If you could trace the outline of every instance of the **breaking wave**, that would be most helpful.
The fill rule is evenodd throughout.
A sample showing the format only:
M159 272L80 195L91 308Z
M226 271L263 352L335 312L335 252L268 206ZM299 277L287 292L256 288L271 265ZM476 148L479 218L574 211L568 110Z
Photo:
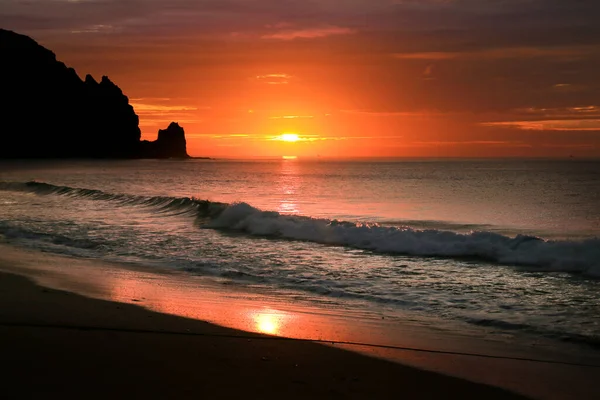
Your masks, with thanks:
M191 215L197 218L201 228L238 231L251 235L312 242L329 245L346 246L381 253L431 257L472 258L500 264L528 267L536 271L560 271L584 274L591 277L600 277L600 239L596 238L579 241L560 241L546 240L533 236L519 235L511 237L488 231L475 231L468 233L459 233L448 230L416 229L406 226L382 226L377 224L361 223L287 215L272 211L263 211L243 202L228 204L183 197L144 196L123 194L113 194L97 190L57 186L40 182L0 182L0 190L23 191L46 195L57 195L115 202L124 205L150 207L157 211Z

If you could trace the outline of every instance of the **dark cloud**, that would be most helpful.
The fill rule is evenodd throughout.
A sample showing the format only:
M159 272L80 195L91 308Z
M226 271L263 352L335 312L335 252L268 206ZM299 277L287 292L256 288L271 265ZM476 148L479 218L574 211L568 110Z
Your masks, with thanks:
M0 26L28 34L73 58L82 65L105 63L104 68L119 72L133 69L131 65L144 63L147 76L159 69L178 75L171 61L185 56L187 69L230 68L228 79L242 80L253 74L233 69L243 64L247 69L269 64L272 70L255 72L261 74L284 72L299 77L303 83L323 86L324 91L343 93L355 108L391 112L410 112L416 110L436 110L441 112L506 113L527 107L554 108L597 104L600 100L600 84L597 75L600 65L600 26L596 20L600 12L600 2L595 0L81 0L5 0L0 3ZM205 72L197 79L213 79L214 75Z
M417 1L367 0L120 0L6 0L0 3L0 21L3 26L18 30L61 30L82 29L89 25L104 25L117 26L131 31L160 29L162 34L174 33L193 25L201 32L253 31L266 25L284 22L298 25L303 28L331 25L371 31L414 31L423 32L445 30L469 31L473 30L512 31L558 28L576 28L595 27L595 17L600 14L600 4L593 0L461 0L447 1L425 0Z

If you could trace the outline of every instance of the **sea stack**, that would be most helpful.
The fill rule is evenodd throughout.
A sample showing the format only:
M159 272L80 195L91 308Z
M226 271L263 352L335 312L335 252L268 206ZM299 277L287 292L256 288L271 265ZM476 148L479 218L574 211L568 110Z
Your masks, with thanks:
M186 142L184 129L176 122L172 122L165 130L159 130L157 140L152 142L146 141L142 141L141 153L143 158L189 158L186 148Z

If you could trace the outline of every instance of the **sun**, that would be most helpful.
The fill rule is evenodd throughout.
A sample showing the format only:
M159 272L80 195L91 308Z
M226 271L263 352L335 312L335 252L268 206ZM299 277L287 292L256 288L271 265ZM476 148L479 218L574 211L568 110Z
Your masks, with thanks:
M287 142L296 142L300 140L299 136L297 134L289 133L285 133L281 135L280 134L279 140Z

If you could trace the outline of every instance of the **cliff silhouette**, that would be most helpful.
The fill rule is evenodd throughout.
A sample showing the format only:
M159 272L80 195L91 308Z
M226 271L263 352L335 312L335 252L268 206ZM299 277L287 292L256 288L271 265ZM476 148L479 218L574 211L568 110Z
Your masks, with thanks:
M83 81L74 69L57 60L55 54L27 36L0 29L0 84L3 107L0 108L0 158L188 158L184 130L174 122L165 130L160 130L158 138L155 142L140 141L139 119L122 90L104 75L99 82L88 74Z
M144 140L141 144L141 153L147 158L187 158L189 157L186 151L186 142L184 130L178 123L172 122L166 130L159 130L157 140L152 142Z

